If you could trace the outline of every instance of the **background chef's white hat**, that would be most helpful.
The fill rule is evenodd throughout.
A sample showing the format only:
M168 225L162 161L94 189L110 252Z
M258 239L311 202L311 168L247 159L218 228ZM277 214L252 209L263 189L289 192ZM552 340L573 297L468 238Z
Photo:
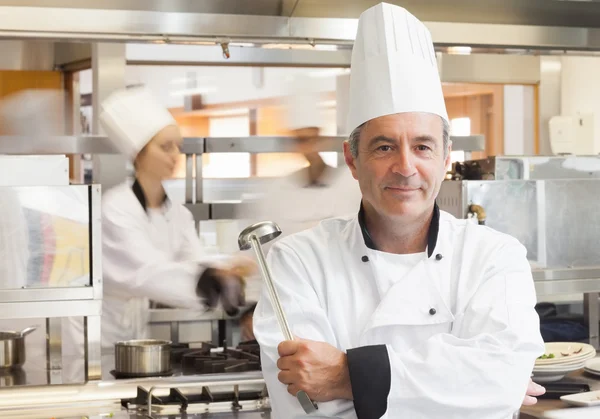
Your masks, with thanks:
M290 87L290 95L285 99L287 129L291 130L316 127L319 128L322 124L322 119L319 104L320 96L318 92L313 91L311 85L315 83L307 76L296 76Z
M176 122L165 106L159 103L155 97L145 87L138 87L113 92L101 105L101 113L99 120L108 137L121 152L134 160L137 155L156 134L169 125L176 125Z
M378 117L402 112L424 112L436 114L448 120L434 49L430 33L423 23L401 7L385 3L381 3L362 13L359 20L357 34L352 53L348 123L348 133L365 122Z

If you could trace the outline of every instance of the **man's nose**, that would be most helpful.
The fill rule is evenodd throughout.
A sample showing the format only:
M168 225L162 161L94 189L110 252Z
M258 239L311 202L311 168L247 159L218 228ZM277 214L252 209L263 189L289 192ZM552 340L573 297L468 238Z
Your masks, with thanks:
M416 168L414 162L414 157L407 148L402 148L397 154L393 165L391 169L393 173L401 175L404 177L410 177L416 173Z

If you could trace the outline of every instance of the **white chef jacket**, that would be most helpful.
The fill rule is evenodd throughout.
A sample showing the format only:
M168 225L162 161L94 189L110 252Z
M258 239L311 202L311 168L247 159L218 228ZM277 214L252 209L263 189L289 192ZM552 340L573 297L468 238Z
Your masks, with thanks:
M102 349L112 349L117 341L144 338L148 336L149 299L176 307L203 310L202 300L196 295L196 285L205 264L215 265L224 257L203 255L201 245L195 229L192 215L184 206L171 203L167 198L160 209L147 209L141 186L136 182L133 187L126 183L117 186L104 194L102 200L103 303L102 308ZM81 323L71 319L70 338L75 345L82 349L82 334Z
M323 417L371 419L377 418L394 419L452 419L509 419L521 405L535 360L544 350L535 306L536 296L525 248L514 238L440 211L436 205L430 229L426 254L409 272L398 275L393 256L376 250L359 216L325 220L315 228L283 239L272 248L268 260L293 334L301 338L326 342L347 352L354 402L339 400L320 404L318 412ZM284 340L267 294L264 290L254 316L254 331L262 351L262 366L276 419L302 418L306 416L297 401L277 379L277 345ZM380 284L392 284L381 293Z

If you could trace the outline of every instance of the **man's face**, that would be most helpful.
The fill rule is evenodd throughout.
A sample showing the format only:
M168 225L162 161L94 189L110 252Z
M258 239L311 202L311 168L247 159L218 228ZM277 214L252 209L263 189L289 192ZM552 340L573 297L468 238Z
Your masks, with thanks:
M363 126L358 144L358 154L356 158L351 155L348 143L344 145L345 159L354 176L359 182L364 201L378 213L390 217L400 216L411 219L416 219L431 210L450 162L450 150L444 150L443 141L443 125L439 116L427 113L401 113L381 117L370 120Z

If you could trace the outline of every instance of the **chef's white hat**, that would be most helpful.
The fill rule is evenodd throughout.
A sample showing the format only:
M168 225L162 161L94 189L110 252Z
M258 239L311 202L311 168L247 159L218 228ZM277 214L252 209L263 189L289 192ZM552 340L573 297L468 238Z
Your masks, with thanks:
M287 127L290 130L319 127L322 125L320 109L318 107L320 97L318 93L312 90L311 83L311 79L307 76L297 76L294 80L290 88L290 94L286 101Z
M137 87L113 92L101 105L101 114L99 118L101 124L109 138L119 150L133 160L152 138L164 128L170 125L176 125L176 122L165 106L161 105L158 101L146 88Z
M362 13L359 20L357 34L352 53L350 84L350 99L348 121L348 133L365 122L378 117L402 112L424 112L436 114L447 120L448 119L431 36L425 25L403 8L385 3L381 3Z

